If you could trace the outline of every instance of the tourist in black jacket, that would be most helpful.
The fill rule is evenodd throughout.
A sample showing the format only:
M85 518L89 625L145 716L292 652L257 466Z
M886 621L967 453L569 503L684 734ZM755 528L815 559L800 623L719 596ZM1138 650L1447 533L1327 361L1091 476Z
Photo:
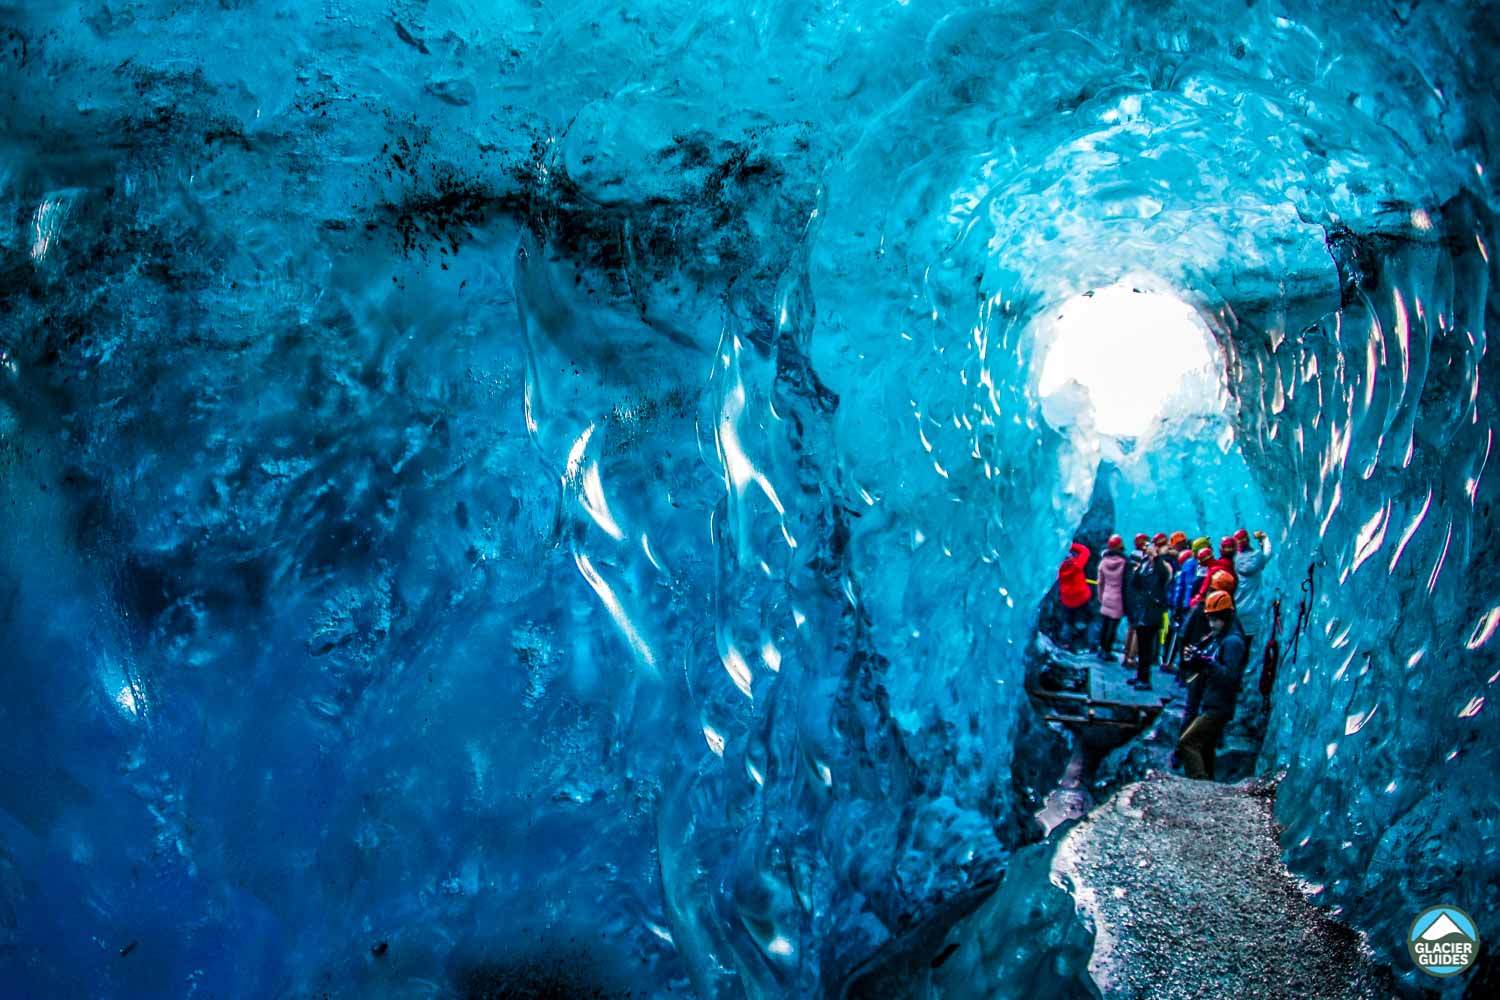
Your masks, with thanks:
M1139 689L1149 689L1151 685L1151 672L1156 660L1158 641L1168 606L1168 589L1172 576L1172 569L1155 544L1148 542L1143 551L1142 559L1129 575L1129 590L1131 597L1132 629L1136 637L1136 653L1137 675L1131 685Z

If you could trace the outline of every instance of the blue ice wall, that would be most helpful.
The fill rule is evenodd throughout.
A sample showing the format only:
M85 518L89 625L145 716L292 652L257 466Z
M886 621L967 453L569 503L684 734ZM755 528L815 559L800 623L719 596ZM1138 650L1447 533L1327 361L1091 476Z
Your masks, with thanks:
M1279 685L1263 765L1285 771L1288 859L1391 958L1409 913L1446 894L1494 935L1494 679L1493 365L1484 340L1491 299L1494 13L1462 4L986 4L224 3L198 11L154 0L0 4L0 638L10 750L0 757L0 965L20 996L449 996L548 986L569 995L815 996L940 900L994 878L1039 829L1030 818L1062 749L1024 701L1021 656L1061 547L1089 501L1099 444L1046 424L1035 396L1033 315L1079 291L1143 273L1198 305L1224 352L1228 423L1150 456L1168 470L1188 453L1220 472L1209 499L1259 504L1278 527L1280 585L1319 565L1314 625Z
M1460 198L1401 240L1346 233L1332 244L1344 287L1343 308L1313 321L1296 337L1278 343L1277 323L1236 338L1237 360L1255 372L1246 381L1258 395L1240 412L1254 421L1254 463L1278 471L1269 490L1291 526L1287 553L1313 570L1312 625L1302 640L1301 659L1280 672L1272 732L1261 762L1288 775L1277 804L1290 864L1313 877L1318 896L1368 930L1375 947L1389 956L1411 920L1405 915L1426 898L1460 898L1483 914L1500 902L1500 864L1490 836L1500 821L1500 804L1485 786L1495 767L1495 713L1485 705L1500 671L1491 644L1500 616L1496 589L1486 583L1495 570L1495 486L1486 480L1497 425L1494 354L1486 350L1485 313L1493 317L1493 216Z

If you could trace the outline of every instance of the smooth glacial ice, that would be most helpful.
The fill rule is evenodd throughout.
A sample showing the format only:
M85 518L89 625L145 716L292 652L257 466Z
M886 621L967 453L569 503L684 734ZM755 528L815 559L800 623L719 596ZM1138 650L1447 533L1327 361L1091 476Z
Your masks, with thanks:
M1500 935L1497 661L1496 362L1485 332L1495 312L1496 10L1461 2L842 3L383 2L32 0L0 6L0 729L0 973L18 996L446 997L503 995L833 997L859 965L947 902L1018 871L984 914L1017 948L977 942L938 984L956 998L978 977L1028 997L1078 988L1090 941L1030 851L1069 749L1024 696L1024 657L1057 565L1107 466L1119 525L1264 526L1277 548L1262 586L1293 611L1311 565L1310 623L1277 680L1258 768L1283 776L1276 805L1286 863L1414 987L1403 936L1424 906L1457 902L1491 943ZM1175 295L1198 310L1218 352L1212 413L1169 412L1142 438L1121 443L1044 413L1037 385L1049 309L1118 282ZM1050 928L1028 939L1023 909Z

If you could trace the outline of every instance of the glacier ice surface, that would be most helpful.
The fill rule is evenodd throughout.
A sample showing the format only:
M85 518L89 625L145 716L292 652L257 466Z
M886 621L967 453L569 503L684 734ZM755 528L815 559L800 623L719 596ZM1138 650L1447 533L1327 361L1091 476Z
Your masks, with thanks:
M1500 934L1496 713L1495 363L1485 332L1494 311L1495 9L1466 3L1103 2L683 3L230 0L199 10L161 0L0 3L0 623L7 750L0 762L0 969L20 995L432 997L551 987L572 995L809 996L838 989L852 968L944 901L995 879L1042 831L1033 816L1067 756L1023 696L1023 654L1061 552L1110 460L1119 524L1268 525L1278 550L1264 585L1294 601L1312 564L1311 622L1277 681L1260 767L1285 774L1277 807L1287 861L1414 984L1400 941L1417 910L1448 900ZM1124 444L1042 410L1037 318L1075 295L1126 279L1151 282L1192 304L1216 340L1223 409L1168 418ZM1072 983L1087 941L1061 926L1028 946ZM1036 913L1065 910L1040 886Z

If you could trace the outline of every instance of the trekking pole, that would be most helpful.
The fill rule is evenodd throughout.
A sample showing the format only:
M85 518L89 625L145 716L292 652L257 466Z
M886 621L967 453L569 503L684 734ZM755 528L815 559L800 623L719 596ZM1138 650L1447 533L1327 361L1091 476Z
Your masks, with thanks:
M1259 690L1262 697L1263 708L1269 711L1271 693L1274 687L1280 657L1279 634L1281 623L1281 597L1279 593L1273 603L1273 616L1272 631L1264 652L1263 665L1259 682Z
M1298 604L1298 614L1291 641L1291 650L1290 663L1297 663L1300 647L1300 636L1303 628L1310 618L1310 602L1314 594L1315 584L1315 563L1309 563L1307 574L1300 588L1303 595Z

